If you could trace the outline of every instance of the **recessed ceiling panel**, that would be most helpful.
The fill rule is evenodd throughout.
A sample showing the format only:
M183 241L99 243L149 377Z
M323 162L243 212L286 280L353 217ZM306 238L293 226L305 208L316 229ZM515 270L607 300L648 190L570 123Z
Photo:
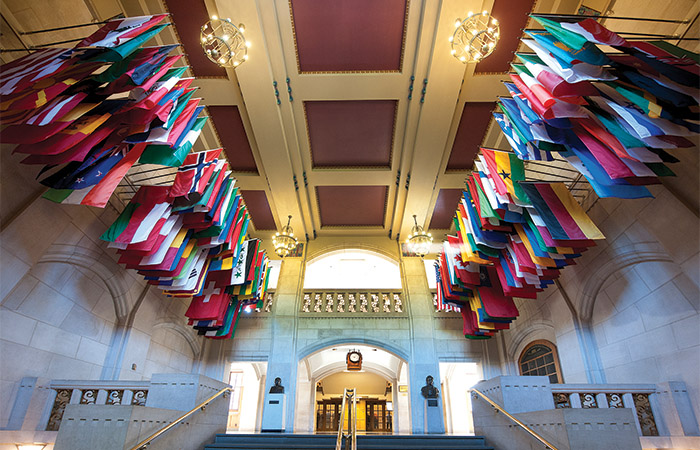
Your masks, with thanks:
M200 44L200 29L210 18L203 0L165 0L167 9L171 15L170 20L174 24L179 40L183 45L187 58L195 76L202 78L213 77L227 77L225 69L210 61L206 56Z
M235 172L252 172L257 173L257 168L238 108L235 106L207 106L208 110L231 168Z
M306 114L313 167L390 167L397 101L391 100L364 100L362 101L308 101L304 103Z
M401 67L407 9L407 0L336 0L330 1L308 0L290 0L298 62L300 72L392 71L400 71Z
M462 194L462 189L440 189L429 227L430 230L441 229L449 229L452 224L452 220Z
M522 34L522 30L527 27L528 16L532 11L536 0L496 0L490 14L499 21L500 29L500 39L492 54L487 57L481 62L478 63L475 69L475 74L484 73L499 73L508 72L510 69L509 63L514 59L514 53L517 49L519 45L519 40Z
M384 223L388 186L316 186L316 192L322 226L377 226L382 227Z
M261 190L242 190L241 193L250 214L254 226L256 230L275 230L276 228L274 220L268 200L265 191Z
M473 165L473 161L477 154L492 116L492 112L495 107L495 102L466 102L464 106L462 114L446 169L452 171L470 170Z

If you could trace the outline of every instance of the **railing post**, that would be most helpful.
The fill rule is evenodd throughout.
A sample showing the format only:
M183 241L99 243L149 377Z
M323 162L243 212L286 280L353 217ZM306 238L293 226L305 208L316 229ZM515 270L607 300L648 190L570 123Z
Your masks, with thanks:
M572 393L571 393L569 398L570 400L571 408L582 408L581 402L580 395L578 392L574 392Z
M597 393L596 396L597 407L600 408L609 408L608 401L606 393Z
M634 420L639 436L642 436L642 432L638 416L634 402L634 398L632 393L624 393L622 396L624 408L632 408Z

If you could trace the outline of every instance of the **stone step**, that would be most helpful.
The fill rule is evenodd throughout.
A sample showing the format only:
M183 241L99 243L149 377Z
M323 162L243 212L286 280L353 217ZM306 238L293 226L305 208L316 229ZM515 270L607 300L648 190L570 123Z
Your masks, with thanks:
M214 443L206 446L205 450L221 449L234 450L275 450L279 449L310 450L331 450L335 448L336 437L332 435L286 434L217 434ZM358 450L493 450L493 448L486 445L484 438L479 436L414 435L360 435L357 444Z

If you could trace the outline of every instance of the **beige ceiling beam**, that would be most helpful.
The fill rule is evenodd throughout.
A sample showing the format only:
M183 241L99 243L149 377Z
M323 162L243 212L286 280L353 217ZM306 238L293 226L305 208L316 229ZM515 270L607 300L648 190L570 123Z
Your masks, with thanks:
M272 84L276 76L272 62L275 45L271 45L265 33L276 33L269 25L259 11L257 2L252 0L234 2L216 1L217 9L223 17L231 17L236 23L241 22L246 25L245 36L252 44L249 60L236 69L236 74L243 93L243 99L260 157L260 161L269 187L267 191L272 213L278 223L289 214L293 215L292 225L299 235L311 232L309 225L302 220L302 210L293 178L295 174L289 147L291 141L285 129L281 115L281 108L277 104ZM258 48L257 52L253 53L252 48Z

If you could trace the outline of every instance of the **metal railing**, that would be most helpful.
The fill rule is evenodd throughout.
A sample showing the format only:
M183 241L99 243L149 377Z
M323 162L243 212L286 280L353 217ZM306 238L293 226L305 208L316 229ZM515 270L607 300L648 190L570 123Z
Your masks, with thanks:
M345 440L345 450L357 450L357 432L356 413L357 399L355 389L344 389L343 398L340 413L339 425L336 443L335 450L342 450L343 441ZM348 433L344 435L344 422L346 409L346 405L348 409Z
M133 450L142 450L149 446L151 442L176 426L182 421L199 411L203 411L210 402L223 395L225 399L227 393L232 392L234 388L228 387L222 389L191 410L179 417L169 424L154 433L139 443L130 449Z
M552 450L559 450L554 445L549 442L543 437L522 422L506 411L499 405L483 393L476 389L470 389L470 391L483 399L493 407L498 412L503 413L506 417L519 426L543 444L548 448Z

